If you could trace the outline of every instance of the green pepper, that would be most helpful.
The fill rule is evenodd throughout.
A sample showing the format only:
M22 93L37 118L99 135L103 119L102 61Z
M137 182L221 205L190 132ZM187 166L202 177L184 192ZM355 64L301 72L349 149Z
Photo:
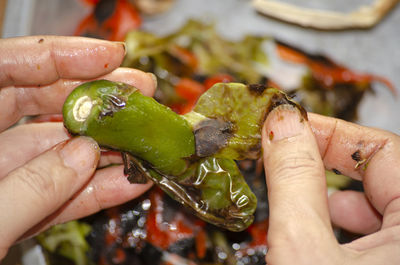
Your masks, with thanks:
M126 84L102 80L84 83L74 90L67 98L63 108L63 113L65 126L71 134L87 135L93 138L102 146L110 149L124 151L134 156L149 162L153 168L165 174L174 175L182 174L188 166L188 160L195 152L194 136L191 127L187 121L167 107L158 103L152 98L144 96L135 88Z
M67 98L63 108L64 124L71 134L86 135L95 139L101 147L122 151L126 173L130 182L140 183L144 180L151 179L173 198L184 205L188 206L199 217L211 223L233 231L240 231L248 227L252 222L257 202L256 196L252 193L234 160L261 157L261 127L268 112L277 105L288 104L301 108L287 98L283 92L260 85L245 85L236 83L216 84L200 97L193 111L182 116L175 113L167 107L158 103L152 98L144 96L135 88L126 84L103 80L99 80L79 85Z

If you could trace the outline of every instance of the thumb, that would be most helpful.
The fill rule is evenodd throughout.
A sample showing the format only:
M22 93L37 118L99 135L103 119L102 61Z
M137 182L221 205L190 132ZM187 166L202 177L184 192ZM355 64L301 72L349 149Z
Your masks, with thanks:
M93 140L86 137L80 137L60 143L52 149L35 158L23 166L13 171L0 181L0 236L1 240L0 245L0 259L5 255L8 248L12 244L30 228L55 211L73 196L89 179L95 171L100 154L98 144Z
M290 105L280 105L271 111L264 124L262 142L270 208L270 215L268 236L269 250L267 256L270 260L269 264L303 264L298 258L308 251L316 251L319 247L321 240L335 242L330 222L328 207L325 174L324 168L317 144L306 117L303 117L298 109ZM275 254L279 253L279 249L285 253L278 254L278 258ZM291 261L286 260L294 257L295 260ZM287 255L288 251L295 255ZM299 252L297 258L294 252Z

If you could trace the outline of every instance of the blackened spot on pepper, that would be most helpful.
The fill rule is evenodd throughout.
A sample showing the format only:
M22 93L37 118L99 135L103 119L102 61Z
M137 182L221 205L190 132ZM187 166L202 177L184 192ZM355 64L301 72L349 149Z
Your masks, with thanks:
M199 123L196 127L194 131L195 138L196 152L197 157L206 157L214 154L227 145L228 141L232 136L233 128L233 124L219 119L208 119Z
M126 102L124 99L114 95L107 95L104 100L104 106L101 112L100 113L100 117L110 116L112 117L114 113L118 111L126 106Z
M358 150L354 152L351 156L354 161L359 162L362 160L361 157L361 155L360 150Z
M331 170L337 175L341 175L341 172L338 170L334 168Z
M121 153L122 157L124 166L124 175L126 175L129 182L132 184L138 183L139 184L146 184L148 181L147 175L143 168L141 167L139 162L134 158L128 154L124 152Z
M257 95L261 95L267 88L265 85L261 84L251 84L247 86L250 92Z
M304 120L308 121L308 118L306 110L300 105L294 101L289 98L288 97L285 93L282 92L274 94L271 98L271 102L268 108L267 109L266 115L267 115L275 108L281 105L286 104L290 105L296 108L300 111L301 115L302 116Z

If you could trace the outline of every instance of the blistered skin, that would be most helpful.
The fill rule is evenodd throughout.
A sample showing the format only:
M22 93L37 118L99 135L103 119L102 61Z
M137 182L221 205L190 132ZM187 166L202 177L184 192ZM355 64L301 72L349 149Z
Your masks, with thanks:
M134 87L121 83L100 80L84 84L76 88L66 100L63 110L65 127L73 134L86 135L92 137L103 147L121 151L123 155L126 173L131 183L143 183L147 179L151 179L173 198L189 208L198 216L208 222L232 231L242 231L252 223L258 200L247 184L235 161L239 159L255 159L261 156L261 128L267 114L273 108L281 104L297 105L289 100L283 92L260 85L246 85L235 83L220 83L215 85L202 95L193 111L181 116L149 97L144 96Z
M217 226L236 232L246 229L253 221L257 203L257 198L247 184L243 176L237 166L234 160L230 159L211 157L201 159L192 164L185 174L178 179L174 179L169 176L164 176L150 169L149 171L153 181L157 184L168 194L177 201L191 208L193 213L204 220Z

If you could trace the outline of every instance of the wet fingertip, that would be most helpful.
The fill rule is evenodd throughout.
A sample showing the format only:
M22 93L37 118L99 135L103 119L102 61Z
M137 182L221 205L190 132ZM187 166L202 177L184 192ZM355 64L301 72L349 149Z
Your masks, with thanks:
M293 137L302 133L305 126L306 120L300 110L292 105L288 104L284 104L276 107L272 110L270 112L266 119L264 128L268 141L272 142L279 141L283 139Z
M118 41L114 41L114 43L116 43L118 45L122 46L122 47L124 51L124 56L126 56L127 52L126 43L124 42Z
M88 174L92 172L96 169L98 162L100 158L100 149L96 141L89 137L79 136L66 141L64 143L57 145L56 149L59 153L63 161L64 165L76 171L77 175L84 175Z
M154 84L154 88L157 88L158 83L156 75L150 72L148 72L147 75L150 76L150 77L152 80Z

